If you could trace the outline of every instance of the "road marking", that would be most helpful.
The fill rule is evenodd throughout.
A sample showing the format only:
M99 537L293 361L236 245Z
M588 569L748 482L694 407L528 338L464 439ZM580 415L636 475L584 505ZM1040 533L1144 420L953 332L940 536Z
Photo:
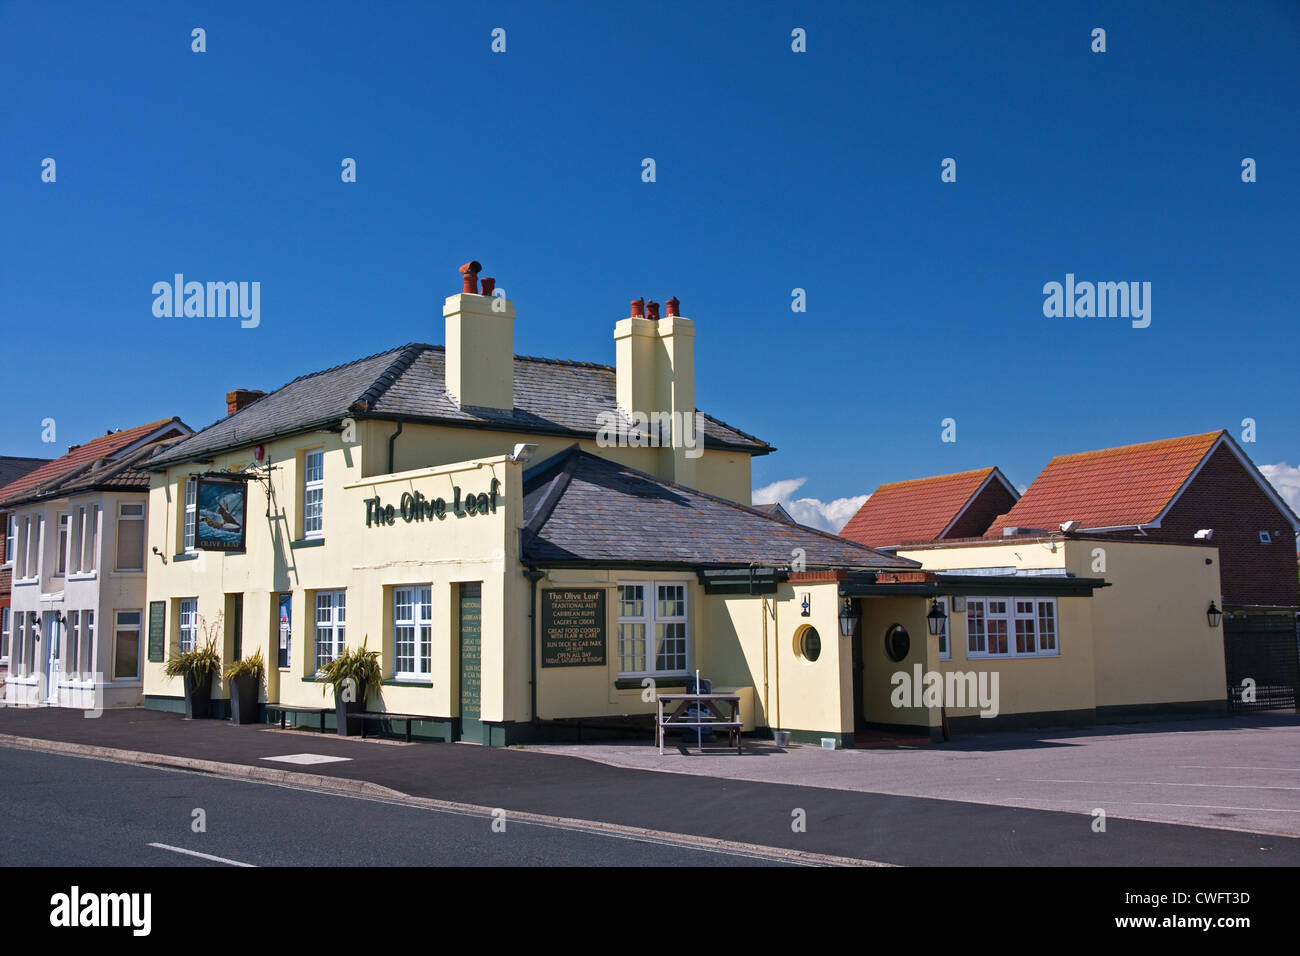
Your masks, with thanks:
M1149 803L1129 801L1112 801L1117 803L1133 805L1158 806L1185 808L1232 810L1247 812L1279 812L1300 813L1300 809L1267 808L1253 807L1252 808L1212 805L1189 805L1165 803Z
M1188 765L1184 766L1180 766L1176 769L1216 769L1239 770L1261 770L1279 772L1283 772L1300 773L1300 768L1259 767L1245 766L1219 766L1197 765Z
M204 853L170 845L155 842L147 844L149 846L195 857L239 867L256 868L256 865Z
M260 757L261 760L282 762L300 765L305 765L349 761L353 758L307 753Z
M1027 782L1043 782L1106 785L1128 785L1178 787L1197 787L1231 789L1250 789L1296 791L1300 791L1300 787L1262 786L1258 785L1239 785L1192 783L1178 783L1147 781L1114 781L1035 778L1027 778Z

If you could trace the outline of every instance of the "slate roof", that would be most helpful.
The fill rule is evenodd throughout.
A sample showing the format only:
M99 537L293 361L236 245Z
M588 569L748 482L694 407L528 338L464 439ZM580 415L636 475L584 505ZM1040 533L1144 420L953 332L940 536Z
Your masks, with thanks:
M992 476L1004 483L1014 497L1015 490L995 466L969 471L882 484L868 498L841 530L841 536L876 547L939 539Z
M118 460L122 450L152 435L186 435L192 430L177 417L109 433L73 448L66 454L43 465L0 488L0 507L66 494L66 488L77 487L83 490L100 486L94 482L100 477L114 475L127 482L138 482L138 476L125 476ZM128 457L131 462L139 461L141 456L134 451ZM148 488L147 473L144 477L143 487ZM79 482L91 481L91 486L82 486Z
M1063 521L1078 520L1082 530L1138 526L1151 523L1171 502L1225 432L1220 431L1054 457L1011 510L993 522L985 537L1003 537L1003 527L1017 527L1056 530Z
M13 482L37 468L49 463L52 459L11 456L2 456L0 460L0 488Z
M774 518L760 510L666 482L651 475L580 450L577 444L534 467L525 475L524 500L526 524L521 537L525 560L539 565L578 564L643 566L666 565L688 568L768 566L789 567L797 549L802 548L807 568L919 568L919 563L882 554L829 533Z
M445 393L445 347L414 343L301 377L206 428L158 458L151 468L192 460L282 436L335 425L344 417L418 421L455 426L565 435L592 439L598 431L598 414L617 410L614 367L598 364L521 356L515 356L515 408L508 410L461 407ZM705 446L712 448L730 448L761 456L775 450L767 443L705 414Z

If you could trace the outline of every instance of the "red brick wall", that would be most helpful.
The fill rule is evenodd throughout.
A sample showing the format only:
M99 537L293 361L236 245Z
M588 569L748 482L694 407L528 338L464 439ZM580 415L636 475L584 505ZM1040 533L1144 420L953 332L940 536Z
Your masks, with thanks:
M1297 582L1296 537L1288 520L1226 445L1222 445L1211 457L1162 522L1161 530L1151 533L1161 538L1188 539L1199 529L1213 528L1211 543L1219 547L1224 605L1300 606L1300 586ZM1274 540L1268 544L1260 543L1259 531L1268 531Z
M943 537L947 539L982 537L995 519L1010 510L1016 499L998 480L993 480L974 499L966 511Z

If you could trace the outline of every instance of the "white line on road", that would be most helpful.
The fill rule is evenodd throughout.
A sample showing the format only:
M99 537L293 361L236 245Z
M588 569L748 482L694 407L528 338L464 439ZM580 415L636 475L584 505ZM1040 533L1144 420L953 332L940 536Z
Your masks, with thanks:
M239 867L256 868L256 865L182 848L155 842L147 844L149 846L182 854Z
M1251 766L1221 766L1199 765L1187 765L1178 767L1177 769L1216 769L1239 770L1261 770L1279 772L1283 772L1300 773L1300 768L1257 767Z
M1249 808L1213 805L1189 805L1165 803L1152 803L1128 801L1111 801L1116 803L1143 806L1160 806L1180 808L1191 808L1225 810L1233 810L1247 812L1279 812L1300 813L1300 809L1268 808L1253 807Z

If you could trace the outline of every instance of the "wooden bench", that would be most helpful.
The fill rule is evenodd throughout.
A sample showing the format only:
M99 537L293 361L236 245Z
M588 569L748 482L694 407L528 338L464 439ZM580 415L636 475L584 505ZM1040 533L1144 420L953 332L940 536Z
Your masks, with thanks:
M662 755L666 730L673 728L706 728L712 730L727 730L730 744L735 746L737 754L742 754L741 736L742 722L739 717L739 694L688 694L657 694L658 712L656 722L657 744ZM691 719L688 715L692 703L696 704L697 719ZM723 716L720 704L729 704L730 716ZM669 713L665 714L664 703L678 705Z
M325 715L333 711L333 707L310 708L268 703L264 705L268 716L279 711L279 719L280 729L286 729L286 717L288 713L295 713L318 714L320 723L319 732L324 733L325 729Z
M427 715L397 713L387 712L355 712L347 715L348 719L358 719L361 723L361 738L366 740L366 722L370 720L396 720L405 722L405 739L408 743L412 741L411 732L411 723L415 720L426 720L435 719Z

